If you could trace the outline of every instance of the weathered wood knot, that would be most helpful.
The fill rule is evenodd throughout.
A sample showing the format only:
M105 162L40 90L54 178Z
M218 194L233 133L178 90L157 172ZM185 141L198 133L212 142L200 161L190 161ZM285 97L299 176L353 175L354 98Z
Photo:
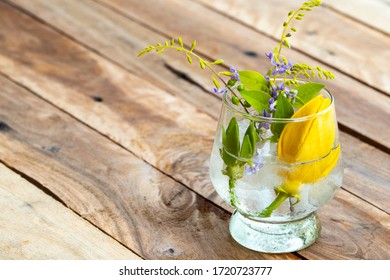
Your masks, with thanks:
M258 53L254 51L244 51L244 54L249 57L258 57Z
M0 131L2 131L7 132L11 130L11 127L9 126L5 123L0 121Z
M103 102L103 98L99 96L94 96L92 97L95 102Z

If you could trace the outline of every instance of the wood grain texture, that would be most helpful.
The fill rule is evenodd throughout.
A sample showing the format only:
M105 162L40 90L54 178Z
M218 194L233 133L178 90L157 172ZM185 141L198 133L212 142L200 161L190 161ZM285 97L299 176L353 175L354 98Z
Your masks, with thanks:
M322 230L321 237L315 245L299 253L309 259L379 259L390 260L390 215L372 207L368 204L362 203L360 199L350 195L344 191L339 191L331 202L323 207L318 212L319 216L322 222ZM341 228L336 235L334 232L335 228ZM338 214L329 215L330 212Z
M337 11L344 15L348 16L369 26L390 35L390 26L389 22L390 14L390 4L389 0L356 0L352 1L348 0L339 0L335 1L327 1L326 4L328 7L332 8Z
M0 204L2 208L0 215L0 259L125 259L140 259L139 257L110 237L81 218L58 202L0 163Z
M28 32L23 36L30 44L22 44L15 52L15 43L12 50L9 46L3 53L0 60L1 69L13 78L27 86L43 97L109 137L190 188L222 205L216 197L209 180L207 166L216 120L204 114L198 109L172 96L141 79L135 77L122 69L107 62L96 55L81 48L73 42L62 37L13 10L4 8L3 20L14 30L21 32L28 26ZM337 224L323 236L329 240L337 240L347 229L345 224ZM339 258L363 258L371 255L363 254L364 249L356 251L353 256L346 246L339 248ZM351 211L355 227L365 224L370 217L359 211ZM337 207L329 206L324 218L329 220L333 217L337 217L340 208L347 207L342 203L335 201ZM359 199L355 199L356 205L362 203L374 212L379 210ZM358 233L351 231L353 243L362 238ZM324 253L309 248L307 252L322 257ZM379 235L373 246L384 243L383 235ZM368 222L370 229L378 228L377 224ZM95 102L93 96L100 96L103 102ZM112 174L102 172L101 180ZM139 195L134 202L139 203L143 196ZM72 150L68 154L77 154L78 150ZM378 250L384 258L388 257L380 250ZM51 72L43 71L51 66ZM385 232L389 230L383 226L381 230ZM218 228L219 221L216 221L214 227ZM354 195L346 194L351 200ZM92 155L89 160L96 161ZM68 163L75 159L67 159ZM56 189L56 194L62 191ZM360 248L358 242L354 245ZM46 44L40 44L41 40ZM85 177L85 173L79 176ZM355 143L360 143L355 139Z
M267 255L247 250L237 244L230 236L228 230L229 213L216 206L160 172L109 140L23 89L0 77L2 88L0 92L0 120L4 129L0 132L0 160L33 178L57 196L71 209L144 258L152 259L297 259L293 254Z
M390 158L389 154L382 152L367 144L359 141L353 137L345 133L341 133L341 138L344 166L344 180L343 187L347 190L352 193L390 214L390 205L389 201L390 197Z
M137 23L127 19L91 0L78 1L58 0L50 1L38 0L33 2L29 1L17 1L11 2L23 7L42 19L84 44L121 65L134 74L146 78L160 88L193 104L204 109L209 114L217 113L219 109L219 103L215 102L216 96L212 98L204 98L204 89L209 90L210 75L198 67L192 67L188 65L187 61L173 52L168 52L163 56L151 56L147 59L136 59L137 53L154 40L165 41L165 37L161 36ZM187 75L190 71L193 75Z
M36 41L43 37L52 44L46 47L59 50L55 52L43 51L35 54L34 51L40 47L26 44L26 48L17 49L12 45L5 44L3 49L13 51L18 60L11 60L6 55L0 62L5 72L32 89L44 97L119 143L150 163L193 189L198 193L229 209L219 198L210 186L208 175L208 158L216 125L217 111L213 119L203 114L197 109L178 100L145 82L106 62L95 55L84 50L72 42L36 24L34 32L30 31L24 38L34 37ZM384 203L377 199L379 194L388 193L388 188L386 172L371 165L366 173L364 182L376 187L374 192L371 187L365 192L367 200L383 209ZM359 170L366 170L362 165L367 161L363 152L351 166L353 171L355 164L360 165ZM360 142L350 138L343 144L347 147L359 146ZM361 183L351 183L348 188L365 190ZM19 20L23 26L34 26L33 22L24 17L25 21ZM26 67L25 61L35 61L38 67ZM77 63L69 64L67 57L78 57ZM19 33L23 32L23 28L10 23ZM384 161L385 155L378 151L378 160ZM49 68L54 69L50 75L41 69ZM102 97L102 102L94 102L94 96ZM145 113L150 111L151 115L145 118ZM19 54L26 54L24 61ZM379 175L368 176L369 172ZM53 60L59 65L52 65ZM198 92L194 92L195 97Z
M214 58L222 58L231 65L235 65L239 69L254 69L264 73L269 69L269 61L265 56L263 52L274 49L275 41L251 29L232 21L227 18L191 1L184 1L172 0L168 2L155 0L143 1L129 0L125 1L117 0L100 0L115 10L148 26L170 36L182 36L185 42L191 42L195 38L198 42L197 50ZM390 99L385 95L376 91L335 70L337 78L335 81L327 82L327 87L336 98L336 110L339 122L368 138L374 139L378 143L386 147L390 147L390 131L386 128L390 127ZM295 62L307 62L307 64L324 66L311 58L293 50L289 50L285 53ZM197 15L188 20L187 15ZM371 119L377 120L374 127ZM379 135L376 131L383 132ZM371 118L367 118L369 114Z
M334 12L330 9L323 8L314 10L306 14L302 24L294 22L292 26L297 27L298 31L290 41L294 48L299 49L312 56L372 86L390 94L390 70L382 61L390 61L390 37L372 29L351 19ZM252 0L246 1L244 6L240 0L220 0L214 1L198 0L206 5L210 6L240 22L247 24L267 35L279 40L283 29L282 25L289 11L300 7L302 0L276 0L272 1L262 0ZM387 8L387 22L389 17L389 8ZM351 6L355 5L354 1L349 1Z

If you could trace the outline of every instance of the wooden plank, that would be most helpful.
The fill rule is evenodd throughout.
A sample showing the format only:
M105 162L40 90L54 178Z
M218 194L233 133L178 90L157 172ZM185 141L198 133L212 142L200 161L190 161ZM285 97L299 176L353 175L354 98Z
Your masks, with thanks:
M386 212L390 215L390 206L389 202L390 194L390 158L389 154L382 152L367 144L359 141L355 138L345 133L341 133L341 141L344 165L344 179L343 188L374 205Z
M22 16L15 11L8 10L5 14L14 19L10 25L20 24L29 27L27 39L32 37L39 41L41 37L47 44L43 45L49 50L36 53L26 50L20 54L27 53L41 67L27 67L16 58L10 61L9 56L2 56L0 63L9 65L6 69L12 76L36 91L40 95L97 129L147 161L160 168L166 173L206 197L210 196L220 205L210 184L207 165L216 121L192 106L127 73L121 69L84 50L72 42ZM335 240L345 231L344 224L337 224L324 238ZM334 200L338 207L329 207L325 218L337 217L339 209L347 206ZM355 211L350 215L356 215L355 220L362 224L370 223L371 218ZM41 70L56 62L50 75ZM340 257L351 257L349 251L345 252L340 248ZM93 95L101 96L104 102L93 102ZM353 257L361 259L365 256L360 249ZM77 57L71 64L64 58ZM364 202L355 197L356 205ZM319 252L310 251L314 254L323 255ZM378 227L373 223L371 229ZM380 240L374 244L383 244ZM40 48L32 46L35 51ZM58 50L52 54L50 50ZM156 111L155 108L164 108ZM74 79L70 81L69 75ZM38 162L45 161L40 158ZM17 67L11 63L17 63ZM376 207L366 206L372 209ZM18 32L23 34L22 29Z
M2 208L0 215L0 259L141 259L122 245L87 222L24 179L0 163L0 204Z
M325 5L341 13L376 29L389 35L390 35L390 23L389 25L390 11L389 7L390 3L389 0L356 0L352 1L348 0L339 0L335 1L327 1Z
M51 1L37 0L33 2L22 0L12 0L26 9L80 41L124 66L130 71L151 81L169 92L186 100L199 107L212 116L217 116L219 112L219 105L214 98L202 92L202 89L211 87L209 73L200 71L195 67L191 67L182 56L167 51L163 56L150 55L147 59L134 59L138 51L152 42L163 41L167 39L90 1L73 1L55 0ZM146 18L147 22L159 19L155 24L165 30L172 30L171 35L183 34L188 42L194 38L204 38L198 45L201 50L211 56L223 56L243 68L251 68L256 69L260 66L262 71L266 71L267 62L264 57L260 60L251 58L242 53L246 50L253 50L253 46L258 46L262 49L270 49L275 44L272 40L242 26L231 22L222 17L196 5L199 15L205 14L205 18L198 19L192 18L190 23L179 13L173 13L177 11L192 12L184 5L174 7L160 15L156 14L166 6L161 4L166 2L157 1L145 12L150 1L144 1L128 7L128 11L124 9L128 14L134 9L140 9L145 5L144 9L130 14L142 18L142 13L152 13L155 17ZM338 119L344 125L385 146L390 147L390 132L387 128L390 124L390 101L386 97L336 71L337 78L336 82L329 82L329 88L336 96ZM164 26L172 18L176 18L187 25ZM240 41L244 49L240 49L226 41L220 42L224 38L234 41ZM379 136L371 122L372 118L378 119L377 125L383 133ZM236 30L240 35L246 37L245 42L232 33L228 30ZM208 22L210 22L220 28L210 33ZM296 53L292 54L301 60L309 60ZM215 34L222 34L222 39L216 40ZM216 46L224 52L215 53ZM172 72L172 68L176 70L176 74ZM366 115L373 115L367 119Z
M131 21L90 0L78 1L57 0L53 1L38 0L33 3L29 1L21 2L13 2L19 5L23 5L38 16L80 41L121 65L131 72L141 77L146 77L157 86L168 92L202 108L209 114L218 114L220 104L215 102L216 95L211 97L206 94L188 94L193 92L197 93L209 88L210 75L197 68L188 66L186 61L174 53L167 53L167 57L157 56L151 57L147 60L141 59L135 59L137 53L153 40L167 40L162 36L160 36L139 24ZM193 75L187 75L190 71Z
M0 120L2 124L0 134L0 160L33 178L57 196L70 208L84 218L125 245L144 258L155 259L298 259L293 254L269 255L256 253L239 246L230 236L228 230L229 213L216 206L160 172L109 140L25 90L0 77L1 90L0 95ZM46 207L47 215L52 215Z
M298 32L291 41L293 47L299 49L323 62L336 68L343 72L356 78L373 87L390 94L390 69L384 65L382 61L390 61L390 37L356 22L329 9L322 9L305 14L304 24L295 23ZM197 0L240 22L247 24L265 34L279 40L283 28L282 23L287 17L288 12L299 7L303 1L279 0L274 1L260 0L249 0L243 5L241 0L219 0L215 1ZM387 23L389 18L388 7L387 9ZM350 6L356 5L353 1Z
M322 223L322 230L321 237L316 244L309 248L298 253L309 259L380 259L389 260L390 256L390 216L367 204L343 191L339 191L333 200L318 211L319 216ZM335 228L340 228L337 234L334 233ZM329 215L328 212L333 212L333 215Z

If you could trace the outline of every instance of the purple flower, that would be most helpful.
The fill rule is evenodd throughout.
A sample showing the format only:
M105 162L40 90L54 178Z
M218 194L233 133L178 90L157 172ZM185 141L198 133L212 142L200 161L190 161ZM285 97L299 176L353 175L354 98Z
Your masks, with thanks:
M271 61L273 58L273 53L271 52L269 53L265 53L265 54Z
M239 74L237 70L234 66L231 66L230 69L230 71L233 75L233 79L238 80L236 81L240 82L240 79Z
M227 89L225 88L220 89L214 88L213 87L211 91L214 93L218 94L222 94L227 92Z
M249 175L257 173L263 165L261 156L259 155L258 155L252 160L254 161L250 164L245 164L244 170L244 174L247 175Z
M290 60L286 65L285 62L279 63L272 63L272 61L271 59L271 64L275 66L275 68L272 72L272 75L276 75L279 74L279 75L283 74L292 67L292 63Z
M267 122L259 122L259 128L263 128L267 130L268 129L270 128L270 124ZM271 117L271 115L272 114L268 113L264 108L262 112L262 117L266 117L267 118Z
M285 87L283 80L278 86L277 88L278 90L282 90L286 88Z
M275 66L275 68L272 72L272 75L283 74L292 67L292 62L290 61L289 60L287 64L284 62L280 62L282 63L277 62L273 53L272 52L264 54L270 59L271 65Z
M276 111L275 106L275 100L272 96L269 100L269 108L271 112L272 112Z

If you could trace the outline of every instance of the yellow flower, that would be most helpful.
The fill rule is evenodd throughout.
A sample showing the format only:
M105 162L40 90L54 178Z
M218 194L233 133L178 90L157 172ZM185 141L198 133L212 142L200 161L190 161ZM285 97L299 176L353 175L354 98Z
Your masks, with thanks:
M314 115L319 113L319 115L310 117L305 121L288 123L283 130L278 143L278 155L281 160L288 163L296 163L297 166L284 174L286 181L280 189L292 196L296 196L299 192L300 184L313 183L326 176L333 169L337 162L340 148L333 149L335 139L336 127L333 110L325 110L330 106L331 100L320 95L318 95L298 110L291 118L299 118ZM306 164L299 165L299 163L306 163Z
M292 122L288 123L284 128L280 136L278 144L278 157L284 162L297 165L291 166L281 174L285 179L284 183L279 187L274 190L278 193L276 198L264 211L260 213L260 217L269 217L276 208L288 197L295 197L299 202L300 196L300 188L302 184L314 183L323 177L327 176L337 163L340 151L339 146L333 150L336 133L336 128L334 110L325 110L330 106L331 100L320 95L308 102L295 113L292 118L308 117L306 121Z
M317 116L309 117L308 121L292 122L287 124L283 130L279 139L278 146L278 157L285 162L290 163L305 162L320 158L328 154L333 146L335 135L335 124L334 115L332 110L328 110ZM321 95L318 95L303 106L292 116L292 119L314 115L328 108L331 101L329 98L325 98Z

